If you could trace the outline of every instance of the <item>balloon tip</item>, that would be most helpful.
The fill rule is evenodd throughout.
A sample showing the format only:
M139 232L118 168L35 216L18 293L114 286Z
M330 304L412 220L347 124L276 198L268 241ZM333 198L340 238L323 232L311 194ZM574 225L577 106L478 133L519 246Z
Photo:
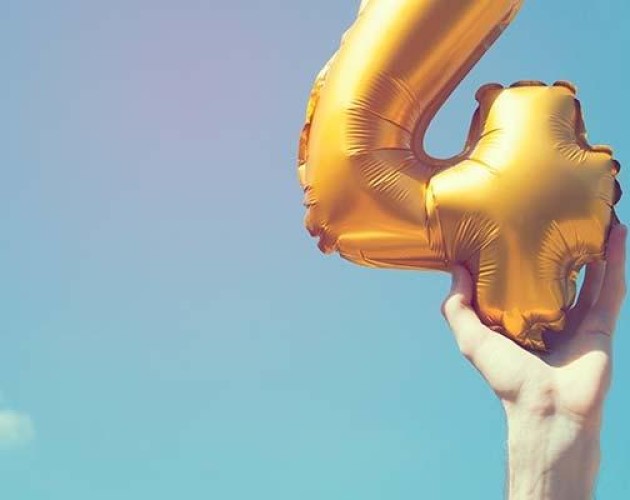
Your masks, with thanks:
M554 82L553 86L558 87L562 87L566 88L571 91L572 95L577 95L578 91L578 89L576 85L571 82L563 80L559 80L555 82Z
M527 87L537 86L541 87L545 87L548 85L544 82L539 80L520 80L515 82L510 85L510 88Z
M604 144L601 144L597 145L592 145L590 149L594 152L607 154L611 156L613 155L614 151L612 147L612 146Z
M475 94L475 99L480 102L488 95L493 91L500 91L504 89L504 86L498 83L492 83L484 84L479 88Z

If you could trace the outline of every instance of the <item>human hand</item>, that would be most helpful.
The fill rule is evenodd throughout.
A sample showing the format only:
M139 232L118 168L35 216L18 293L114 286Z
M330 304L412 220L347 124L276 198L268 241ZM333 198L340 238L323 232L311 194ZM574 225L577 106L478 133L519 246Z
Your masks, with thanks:
M461 352L483 376L504 404L517 403L531 405L532 409L566 411L577 417L587 419L594 416L601 406L610 381L612 337L625 293L625 241L627 230L624 225L617 225L611 230L605 262L596 262L587 266L584 284L576 304L567 314L567 325L564 331L546 333L545 342L549 348L548 354L527 351L510 340L483 325L471 306L473 287L472 280L466 269L460 266L454 267L452 288L443 305L443 313L451 328Z
M587 266L585 278L578 300L568 313L566 327L563 332L549 332L544 339L550 351L546 353L530 352L505 337L483 325L471 306L473 291L472 279L464 267L454 267L452 289L443 304L442 311L452 330L461 352L483 376L502 403L507 417L509 461L508 492L510 500L524 499L585 500L590 498L599 464L599 438L604 400L611 381L612 338L626 291L625 276L625 244L627 229L621 224L611 229L605 262L596 262Z

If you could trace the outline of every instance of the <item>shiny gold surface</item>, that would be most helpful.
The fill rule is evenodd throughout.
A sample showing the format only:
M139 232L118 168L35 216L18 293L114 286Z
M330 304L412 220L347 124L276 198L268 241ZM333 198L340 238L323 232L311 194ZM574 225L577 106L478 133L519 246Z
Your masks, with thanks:
M422 150L423 138L430 121L456 86L513 18L523 0L372 0L363 3L358 19L344 37L340 48L318 75L310 98L299 148L299 178L305 192L306 226L324 252L336 251L351 262L376 267L448 270L455 262L467 266L476 281L475 305L483 321L528 348L545 349L541 334L544 329L562 330L565 309L574 302L576 271L587 262L602 258L618 192L615 177L619 167L608 147L587 145L580 107L571 84L559 82L550 87L538 82L519 82L506 89L496 83L483 86L477 93L478 105L463 152L448 160L433 159Z

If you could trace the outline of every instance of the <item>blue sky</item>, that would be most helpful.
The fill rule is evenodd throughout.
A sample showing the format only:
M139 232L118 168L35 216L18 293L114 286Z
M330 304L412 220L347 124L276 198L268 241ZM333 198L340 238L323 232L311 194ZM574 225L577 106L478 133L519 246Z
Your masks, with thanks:
M319 253L302 226L303 209L294 166L297 141L311 80L336 47L359 5L355 2L317 1L220 2L143 0L101 2L6 0L0 21L1 99L0 239L0 497L21 500L252 499L295 500L501 498L504 477L505 431L500 405L471 367L460 357L438 310L450 282L445 274L367 270ZM627 90L630 4L622 0L526 2L518 18L453 95L428 132L428 151L438 157L460 151L474 105L474 91L484 82L529 79L574 81L578 87L591 143L611 143L623 168L630 156L626 122L630 112ZM606 409L598 499L619 499L630 495L629 405L627 398L630 317L624 309L616 342L615 380ZM618 206L621 219L630 220L626 199Z

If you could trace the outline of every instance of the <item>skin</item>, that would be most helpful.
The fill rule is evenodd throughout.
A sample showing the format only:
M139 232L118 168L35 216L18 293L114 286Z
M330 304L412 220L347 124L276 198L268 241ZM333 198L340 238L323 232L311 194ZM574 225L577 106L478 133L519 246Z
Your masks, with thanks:
M548 353L535 353L526 350L507 338L485 327L472 308L473 284L467 269L458 266L453 269L452 289L443 304L442 311L452 330L460 351L482 375L502 403L506 415L508 431L508 475L506 489L509 500L591 500L600 461L600 434L604 401L611 382L612 338L626 292L625 273L625 247L627 228L621 224L611 229L605 261L588 264L580 296L568 314L567 326L563 332L545 334L545 341L549 348Z

